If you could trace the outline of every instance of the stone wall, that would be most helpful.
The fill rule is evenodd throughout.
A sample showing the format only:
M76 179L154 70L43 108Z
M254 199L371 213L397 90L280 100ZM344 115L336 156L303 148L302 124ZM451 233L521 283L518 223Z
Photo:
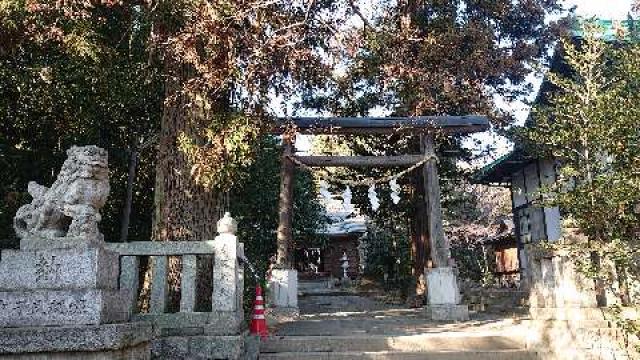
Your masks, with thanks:
M545 250L531 246L527 250L529 264L530 306L529 335L528 339L529 347L538 351L542 359L583 359L596 360L631 359L640 358L640 354L636 352L636 339L630 339L616 325L607 314L604 307L599 307L603 302L598 300L595 283L577 271L568 252Z
M594 281L585 277L576 270L571 258L567 252L561 251L544 250L533 246L527 246L528 261L530 266L528 272L530 291L530 307L535 308L592 308L598 306Z

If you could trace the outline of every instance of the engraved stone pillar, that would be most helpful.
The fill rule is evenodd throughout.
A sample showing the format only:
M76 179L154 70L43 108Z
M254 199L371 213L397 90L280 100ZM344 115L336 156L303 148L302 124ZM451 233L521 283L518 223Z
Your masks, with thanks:
M127 290L118 290L119 263L118 255L99 246L75 249L71 248L53 249L50 242L45 250L3 250L0 265L0 327L74 325L94 325L126 321L129 313L126 300Z
M243 297L242 280L243 271L238 259L238 256L243 254L243 249L234 233L237 231L237 223L227 212L223 218L218 221L217 228L219 235L213 240L214 253L212 308L213 312L212 316L218 316L227 320L226 326L234 332L240 332L243 317L242 298Z
M598 308L597 295L595 282L577 271L569 253L559 250L546 250L533 245L527 245L527 250L531 272L531 286L529 299L531 316L536 319L557 318L563 318L565 312L583 309L593 309Z

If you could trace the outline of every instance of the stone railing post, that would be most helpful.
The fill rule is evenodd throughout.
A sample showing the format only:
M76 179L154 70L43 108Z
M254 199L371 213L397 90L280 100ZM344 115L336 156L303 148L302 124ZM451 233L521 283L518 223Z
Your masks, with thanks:
M228 312L242 312L242 308L239 306L238 297L242 295L242 289L239 289L238 285L241 280L241 273L238 258L242 251L241 247L235 234L237 228L237 224L235 220L231 218L230 214L226 213L224 217L220 219L217 225L217 230L219 234L214 241L214 251L213 288L212 301L213 311Z

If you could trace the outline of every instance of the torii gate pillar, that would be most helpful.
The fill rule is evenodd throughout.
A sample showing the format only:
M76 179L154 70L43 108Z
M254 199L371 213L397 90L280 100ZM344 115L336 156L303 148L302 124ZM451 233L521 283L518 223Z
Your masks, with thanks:
M271 272L271 277L269 280L269 305L279 312L297 313L298 309L297 299L298 293L298 279L297 272L294 268L294 264L293 253L294 249L293 242L293 230L292 226L293 210L294 165L289 157L294 154L294 146L295 134L284 133L283 136L283 151L281 161L279 205L278 209L279 213L279 224L277 230L277 246L276 263L275 267Z
M432 267L424 267L427 286L427 305L425 309L429 318L435 320L462 321L470 319L467 305L460 305L461 298L457 281L457 275L453 267L448 239L444 235L442 220L441 200L434 137L432 133L421 134L421 149L425 157L429 158L423 167L424 191L425 206L427 218L425 227L429 241L430 255Z

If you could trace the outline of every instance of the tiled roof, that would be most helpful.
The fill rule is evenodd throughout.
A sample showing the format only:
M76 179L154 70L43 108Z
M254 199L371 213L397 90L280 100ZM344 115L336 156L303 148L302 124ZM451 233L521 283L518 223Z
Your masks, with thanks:
M349 213L344 211L342 205L342 200L337 197L328 202L324 199L321 200L325 208L325 214L329 221L323 228L318 229L318 233L328 235L345 235L350 234L363 233L367 231L367 216L361 215L357 209L354 213Z
M576 38L582 38L584 35L585 22L594 23L601 29L601 37L606 41L616 41L622 39L629 39L634 36L638 37L640 29L640 20L630 18L626 20L597 19L585 18L578 18L572 27L572 35Z

